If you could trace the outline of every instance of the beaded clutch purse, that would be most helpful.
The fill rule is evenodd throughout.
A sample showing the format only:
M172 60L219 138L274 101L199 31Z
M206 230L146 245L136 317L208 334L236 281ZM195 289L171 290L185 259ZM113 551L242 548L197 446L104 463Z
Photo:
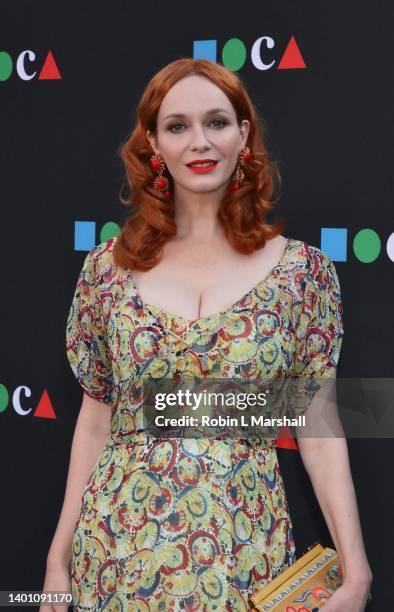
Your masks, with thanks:
M336 550L327 547L323 548L319 542L310 547L301 557L275 577L261 590L249 596L249 603L252 610L283 612L306 612L323 608L325 601L342 585L343 577L342 570Z

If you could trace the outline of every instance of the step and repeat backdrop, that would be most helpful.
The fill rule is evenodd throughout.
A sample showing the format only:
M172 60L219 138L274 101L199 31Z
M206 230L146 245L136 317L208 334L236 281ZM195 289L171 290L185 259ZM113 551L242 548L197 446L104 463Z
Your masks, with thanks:
M63 502L73 432L82 401L82 391L72 373L65 354L66 319L83 259L93 246L118 234L126 213L118 195L126 178L117 148L133 128L136 106L150 77L169 62L182 57L207 58L236 71L243 80L265 124L267 148L278 164L283 180L279 210L288 224L283 234L318 246L334 261L342 291L345 331L337 378L394 378L393 274L394 248L392 121L393 89L390 40L393 8L388 1L376 7L355 2L251 2L232 5L226 2L136 2L116 0L109 2L59 3L18 1L2 6L0 50L2 265L0 410L2 489L0 510L2 527L1 590L42 590L47 554ZM389 578L393 546L392 519L394 507L390 475L394 448L393 433L389 426L381 435L351 436L347 442L367 552L374 576L372 610L389 610ZM315 540L333 546L294 440L283 439L277 450L293 520L298 556ZM377 419L393 406L385 397Z

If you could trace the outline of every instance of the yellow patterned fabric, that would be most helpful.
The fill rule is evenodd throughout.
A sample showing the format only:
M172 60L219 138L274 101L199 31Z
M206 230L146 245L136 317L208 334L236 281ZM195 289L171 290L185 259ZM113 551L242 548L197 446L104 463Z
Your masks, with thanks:
M143 381L185 376L252 381L272 381L284 374L314 381L327 378L338 363L343 333L342 307L339 284L333 262L318 248L289 237L280 262L258 284L227 309L193 321L141 301L131 271L115 266L112 256L115 237L92 248L86 256L77 283L67 322L66 351L72 370L86 393L112 407L111 433L83 491L80 514L73 534L71 572L74 610L248 610L248 595L260 589L296 558L291 519L277 457L275 438L223 439L156 438L142 429L141 388ZM293 413L301 412L298 402Z

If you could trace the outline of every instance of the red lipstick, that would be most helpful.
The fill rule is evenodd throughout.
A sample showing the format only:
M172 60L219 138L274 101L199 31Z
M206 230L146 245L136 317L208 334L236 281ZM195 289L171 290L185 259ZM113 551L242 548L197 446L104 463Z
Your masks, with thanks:
M197 160L194 160L186 165L195 173L200 174L204 174L209 172L213 170L217 166L218 162L217 160L207 159L201 159ZM205 165L197 165L199 164L207 164Z

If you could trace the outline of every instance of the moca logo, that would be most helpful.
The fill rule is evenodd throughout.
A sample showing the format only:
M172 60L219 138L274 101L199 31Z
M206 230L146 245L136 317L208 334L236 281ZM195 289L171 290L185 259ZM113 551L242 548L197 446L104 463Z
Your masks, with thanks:
M25 399L31 397L32 393L30 388L24 384L15 389L12 395L12 406L15 412L20 416L26 416L31 414L35 417L50 419L55 419L57 418L47 391L45 388L35 408L25 405L28 403ZM10 396L8 391L4 384L0 383L0 414L6 411L6 410L10 405Z
M37 70L34 70L34 64L36 61L36 54L31 50L23 50L18 56L15 63L16 72L20 79L27 81L34 79L37 74ZM38 75L38 80L52 80L61 79L62 77L53 55L51 51L49 51L42 65ZM0 51L0 81L7 81L12 74L14 67L14 63L12 58L8 52L4 51Z
M275 48L275 40L270 36L266 35L260 37L255 40L251 47L250 54L251 61L254 67L259 70L264 71L272 69L276 63L276 59L272 59L272 54L266 51ZM243 67L246 61L247 53L247 48L244 42L238 38L231 38L222 46L221 58L223 65L232 71L236 71ZM293 69L306 69L306 65L294 36L291 36L286 48L277 66L276 70ZM193 43L193 59L206 59L217 63L217 40L195 40ZM264 54L266 57L267 61L262 60Z

